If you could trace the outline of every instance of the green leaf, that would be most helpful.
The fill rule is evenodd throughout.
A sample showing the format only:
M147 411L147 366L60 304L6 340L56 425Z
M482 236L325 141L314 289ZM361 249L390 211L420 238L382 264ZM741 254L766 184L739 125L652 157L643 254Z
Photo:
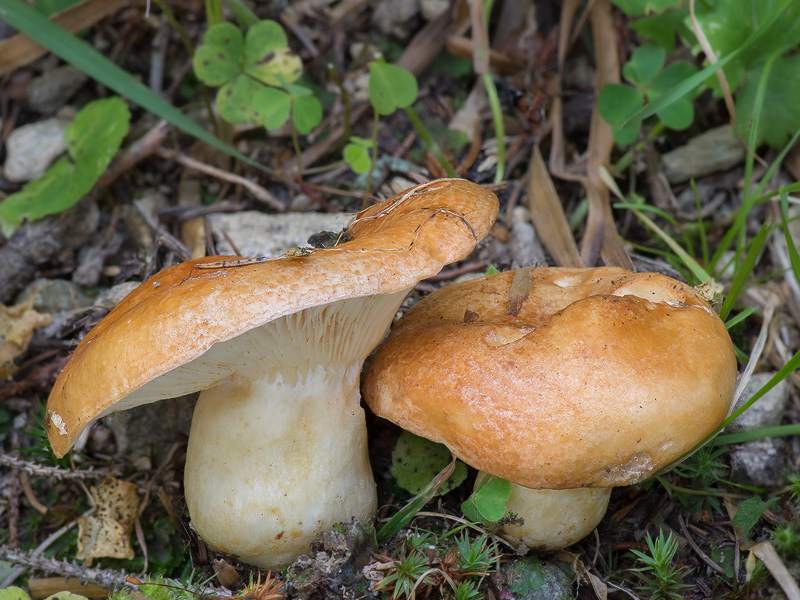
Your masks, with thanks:
M682 7L672 7L660 14L644 17L630 23L631 28L637 32L643 37L650 40L663 47L670 53L674 50L676 36L686 40L690 44L695 42L694 33L686 23L686 19L689 14L688 3L684 2Z
M193 66L195 73L199 79L208 85L213 86L221 85L241 72L244 39L239 29L230 23L220 23L209 28L200 47L198 47L193 58Z
M119 96L90 102L78 113L72 123L65 128L64 135L68 151L72 158L79 176L92 180L88 188L101 176L116 153L128 131L131 114L125 102Z
M417 81L412 73L398 66L379 61L374 61L370 63L369 93L371 102L375 110L382 115L390 115L398 108L405 108L411 106L416 99L418 90Z
M745 54L763 42L767 32L771 34L774 25L778 30L782 27L780 23L794 7L800 10L800 4L793 0L771 0L763 2L758 1L757 6L778 3L765 16L764 20L759 20L759 27L754 31L742 42L734 47L728 54L724 54L715 64L709 65L677 86L672 88L662 96L640 109L628 119L631 123L642 120L656 113L677 100L693 92L697 86L704 82L721 68L726 69ZM725 23L716 22L708 24L714 29L726 27ZM744 12L742 5L738 3L720 3L735 6L735 10ZM748 4L752 4L756 0L749 0ZM795 20L799 27L800 21ZM728 75L729 84L732 80Z
M361 145L353 143L348 143L343 150L343 158L355 173L359 174L363 174L369 171L371 163L371 158L368 149Z
M263 84L244 74L240 74L220 88L216 96L216 104L220 114L228 123L237 124L243 123L260 124L260 119L254 101L256 94L264 88Z
M320 102L315 96L308 95L295 97L293 101L292 116L294 124L300 134L306 135L322 121L322 106Z
M124 101L116 97L91 102L86 105L66 129L64 134L71 160L66 157L59 159L40 177L30 182L21 190L5 199L0 205L0 218L4 235L8 235L25 220L36 220L48 215L59 213L71 207L90 191L115 154L128 130L130 114Z
M742 528L742 537L747 540L750 531L762 516L765 511L776 506L779 500L776 496L767 501L763 501L758 498L752 498L745 500L739 504L737 512L731 520L733 526Z
M88 600L85 596L72 593L70 592L64 591L53 594L44 600Z
M461 506L463 512L468 519L477 522L485 521L490 522L497 521L505 515L507 502L511 494L511 485L508 481L498 477L486 475L477 489Z
M608 84L602 88L598 98L598 109L602 118L612 125L614 138L620 145L627 145L635 141L641 127L641 122L634 122L622 129L622 124L641 108L644 102L644 96L642 92L628 85L616 84Z
M790 135L800 127L800 104L797 100L800 96L800 79L797 75L800 71L800 53L790 56L777 58L774 62L767 81L756 138L756 144L765 143L772 147L780 147L785 143ZM759 83L759 79L763 65L760 64L745 74L742 87L736 98L737 125L746 135L753 122L753 108Z
M291 96L282 90L272 87L260 86L252 98L253 108L267 130L274 130L282 126L286 121L290 114L292 102Z
M513 561L508 572L507 577L511 591L521 596L525 596L532 592L540 589L545 583L545 578L542 572L540 560L536 557L526 557Z
M30 600L30 598L26 592L22 588L11 586L4 589L0 590L0 600Z
M302 63L299 57L291 53L285 33L279 23L269 20L264 20L251 27L245 36L244 69L246 73L268 85L279 86L281 78L290 83L296 81L302 73Z
M447 447L403 430L393 450L391 472L400 487L414 494L420 493L440 471L446 467L451 459L451 453ZM435 495L443 495L463 482L467 474L466 465L457 461L452 475L438 488Z
M281 78L280 83L281 87L288 92L291 96L295 97L299 97L312 95L312 90L304 86L291 83L286 81Z
M671 65L657 76L653 81L647 93L648 99L652 101L656 100L671 89L697 73L697 68L684 60ZM694 110L692 100L688 97L684 97L663 108L656 113L657 117L668 127L675 130L683 130L691 126L694 119Z
M661 12L670 7L681 5L681 0L612 0L612 3L629 15L642 15Z
M725 67L726 76L731 89L738 87L742 75L774 52L797 46L797 42L800 38L800 3L793 0L740 0L733 2L717 0L706 10L699 10L696 16L699 25L718 56L724 56L739 51L732 67ZM759 31L762 35L743 48L752 35ZM770 19L777 10L774 23ZM768 36L764 34L768 28Z
M666 57L666 52L663 47L652 45L644 45L636 49L633 53L630 59L623 68L623 76L637 87L646 87L656 76L663 67Z

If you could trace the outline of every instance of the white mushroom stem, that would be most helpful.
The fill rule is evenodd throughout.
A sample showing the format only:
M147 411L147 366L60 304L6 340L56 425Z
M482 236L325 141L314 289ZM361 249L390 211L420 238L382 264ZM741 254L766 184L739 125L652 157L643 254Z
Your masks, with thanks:
M578 541L586 536L599 524L606 512L612 488L595 488L591 487L560 490L534 490L511 483L511 495L506 505L508 510L514 512L523 520L523 524L503 526L500 532L504 538L515 544L524 544L530 548L549 551L562 549Z
M310 541L339 522L372 519L376 508L376 490L369 461L364 413L360 406L359 377L363 359L379 341L406 292L355 299L314 308L282 318L215 347L203 359L226 362L232 353L245 358L239 372L201 394L192 421L185 471L185 493L193 527L212 548L238 556L241 560L266 568L281 568L308 551Z

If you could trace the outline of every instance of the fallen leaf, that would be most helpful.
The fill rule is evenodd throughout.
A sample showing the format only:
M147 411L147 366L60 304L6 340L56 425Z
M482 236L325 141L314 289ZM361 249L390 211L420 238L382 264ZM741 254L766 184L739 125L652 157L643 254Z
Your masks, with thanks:
M79 533L77 558L90 563L92 559L104 557L130 559L134 557L134 552L131 546L130 535L138 510L139 502L136 485L113 478L108 476L100 486L90 488L91 499L96 509L95 515L78 517Z
M25 303L10 307L0 304L0 380L10 379L16 369L14 360L26 350L35 329L49 324L51 320L50 314L41 314L31 308L29 303Z

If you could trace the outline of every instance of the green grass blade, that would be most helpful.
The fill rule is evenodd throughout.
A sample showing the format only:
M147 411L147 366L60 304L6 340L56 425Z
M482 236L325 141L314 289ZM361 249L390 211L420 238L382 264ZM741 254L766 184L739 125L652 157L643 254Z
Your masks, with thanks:
M767 240L771 227L769 223L764 223L756 236L753 240L749 250L741 266L735 270L735 273L731 283L730 289L720 310L720 316L723 320L726 320L731 311L736 300L743 290L745 285L755 266L757 260Z
M377 541L380 544L386 543L414 518L421 508L434 496L437 489L448 479L455 469L456 459L454 455L450 462L420 493L415 496L399 511L384 524L378 531L376 535Z
M800 258L789 228L788 201L788 195L784 189L780 189L780 201L782 221L782 226L791 264L792 270L796 279L800 282Z
M620 209L638 210L642 212L649 212L659 216L678 229L680 225L678 222L671 214L664 210L654 206L644 204L624 202L613 203L613 208Z
M132 76L84 42L44 17L33 8L18 0L4 0L0 5L0 19L7 22L45 47L50 51L117 93L196 138L228 154L249 165L270 173L271 170L242 154L212 135L160 96L136 80Z
M778 426L758 429L729 434L723 434L716 437L713 442L714 445L724 445L747 442L770 437L779 437L800 435L800 424L787 424Z
M676 254L692 274L695 279L700 282L707 282L712 279L711 275L671 237L637 208L631 209L636 217L650 229L667 244L672 251Z
M726 321L725 324L726 328L729 330L736 325L744 320L751 315L756 312L757 308L750 306L743 310L734 317Z

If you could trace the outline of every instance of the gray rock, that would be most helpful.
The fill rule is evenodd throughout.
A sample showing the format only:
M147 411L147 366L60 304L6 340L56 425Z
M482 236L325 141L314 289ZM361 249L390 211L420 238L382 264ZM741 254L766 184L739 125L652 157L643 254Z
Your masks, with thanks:
M432 21L446 11L450 9L451 4L449 0L421 0L421 11L424 21Z
M311 212L303 213L268 214L253 211L243 212L210 215L209 222L219 254L237 254L226 237L230 238L241 256L251 257L268 256L278 256L294 248L308 246L307 241L310 236L321 231L340 231L353 216L349 214L332 214Z
M573 589L574 577L567 574L569 569L564 565L555 562L542 560L536 557L531 556L513 560L503 564L499 574L493 577L494 582L500 592L500 597L509 600L572 600L576 597Z
M53 161L66 150L66 143L64 139L64 130L70 122L54 117L39 122L19 127L12 131L6 142L7 158L4 165L3 174L6 179L13 182L25 182L36 178L43 174Z
M18 297L18 302L26 301L34 295L32 308L41 313L59 313L82 308L90 305L91 301L75 283L61 279L55 279L39 278L30 284Z
M138 282L130 281L117 284L100 294L95 301L94 305L103 308L110 310L130 293L140 285Z
M768 488L777 488L785 482L785 473L786 467L784 459L785 453L782 440L778 438L763 438L735 446L730 453L731 479L736 482Z
M28 104L32 109L45 114L52 114L67 102L78 89L88 80L88 76L78 69L70 65L62 65L46 72L32 80L27 87Z
M420 0L381 0L376 3L372 18L372 22L381 32L393 35L401 38L406 37L408 33L407 28L410 20L420 12Z
M745 148L741 141L736 135L732 126L726 125L708 131L694 138L687 144L663 155L662 159L665 174L669 182L673 184L679 183L729 169L742 162L745 156Z
M753 404L725 428L727 433L747 431L780 425L789 397L790 387L785 379ZM750 399L757 391L773 377L776 373L759 373L753 375L735 407L737 409Z
M527 208L518 205L512 211L511 240L512 269L540 265L546 265L546 255L536 235L535 229L530 220L530 214Z

